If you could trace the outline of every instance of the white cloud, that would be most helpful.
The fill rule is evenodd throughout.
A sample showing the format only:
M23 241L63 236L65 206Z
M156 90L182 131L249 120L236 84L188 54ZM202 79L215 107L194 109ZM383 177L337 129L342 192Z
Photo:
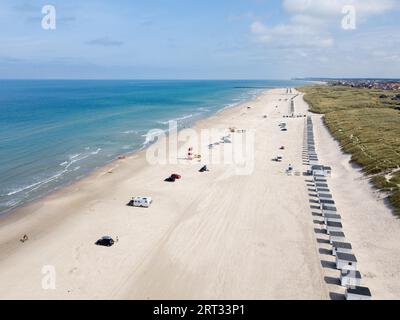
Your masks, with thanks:
M357 21L365 21L369 16L383 14L388 11L400 8L399 0L282 0L282 5L285 12L289 15L289 19L288 23L269 26L263 23L259 20L254 21L251 26L251 31L255 36L258 42L267 44L274 47L315 48L327 48L333 46L335 41L332 32L333 29L339 30L344 16L343 9L346 6L351 5L355 7L357 16Z
M381 14L398 7L399 5L397 0L283 0L283 6L286 11L291 14L299 14L323 18L340 16L342 13L343 6L351 5L355 7L357 14L361 17L368 17L368 16Z
M306 24L281 24L269 27L258 21L252 23L251 28L252 33L256 35L256 40L261 43L267 44L272 47L285 48L303 48L322 47L324 48L332 46L334 41L332 37L328 33L319 31L316 29Z

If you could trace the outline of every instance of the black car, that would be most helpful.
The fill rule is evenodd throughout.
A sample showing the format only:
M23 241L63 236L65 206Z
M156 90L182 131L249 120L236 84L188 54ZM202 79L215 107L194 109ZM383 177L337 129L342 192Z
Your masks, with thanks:
M104 246L109 247L113 246L115 242L114 241L111 237L107 236L105 236L95 242L96 245L100 246Z

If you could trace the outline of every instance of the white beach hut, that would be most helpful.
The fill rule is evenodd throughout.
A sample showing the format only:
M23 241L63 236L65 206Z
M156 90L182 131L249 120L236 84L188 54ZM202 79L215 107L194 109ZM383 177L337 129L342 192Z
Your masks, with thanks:
M361 284L361 274L359 271L353 270L341 270L341 276L340 278L341 286L346 287L353 287L360 286Z
M326 230L328 235L332 232L341 232L343 227L341 222L336 222L328 221L326 225Z
M319 201L320 205L320 209L323 210L324 206L326 207L327 206L331 206L335 205L335 201L331 199L321 199L320 197Z
M352 254L343 253L337 252L336 255L336 268L340 270L344 270L342 269L349 270L357 270L357 261L356 257Z
M327 193L318 192L317 195L319 199L321 199L332 200L333 198L333 196L331 194Z
M371 300L372 296L370 291L369 288L365 287L357 286L355 287L354 287L346 289L346 291L345 296L346 300Z
M342 242L333 242L332 245L332 253L334 257L335 255L336 257L337 253L341 253L352 254L352 247L350 243Z
M321 165L312 165L311 170L313 171L313 175L328 176L332 175L331 174L331 167L329 167Z
M329 235L329 240L331 244L334 242L345 242L346 240L345 235L342 231L340 232L331 232Z
M341 216L338 214L323 214L324 219L324 223L327 224L329 222L341 222Z

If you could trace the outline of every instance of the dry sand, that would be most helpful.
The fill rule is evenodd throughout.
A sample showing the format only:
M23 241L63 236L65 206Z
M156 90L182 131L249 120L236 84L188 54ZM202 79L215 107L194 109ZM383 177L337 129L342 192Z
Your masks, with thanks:
M237 175L233 164L209 164L210 172L199 174L200 162L184 160L181 164L149 165L145 157L145 151L116 162L69 186L0 220L0 299L292 299L328 299L333 297L331 292L342 292L340 287L330 283L326 277L337 276L337 272L323 267L320 260L330 260L318 250L324 245L316 241L321 236L316 232L305 177L285 175L285 170L290 162L296 171L303 172L308 168L302 164L302 153L305 118L283 119L282 115L287 113L290 103L284 89L268 90L254 100L197 123L194 129L217 128L225 130L231 126L248 130L255 129L254 171L249 175ZM322 161L332 166L334 174L329 183L342 216L346 235L352 243L359 262L360 269L375 298L400 298L399 250L400 225L381 201L377 200L371 188L358 171L349 166L347 156L342 155L337 145L315 115L317 150ZM42 266L54 266L56 273L56 290L43 290L42 285ZM136 195L152 196L154 203L149 209L126 207L127 200ZM120 239L112 248L94 246L94 242L104 234ZM167 183L162 180L173 172L181 173L183 178L175 183ZM300 95L296 100L296 113L306 113L307 106ZM283 121L287 122L288 132L281 132L277 124ZM281 164L270 160L279 153L285 158ZM27 233L30 240L22 244L18 238ZM218 145L213 152L221 151L229 145ZM186 149L182 147L180 155L184 157ZM283 151L278 150L281 145L287 148Z

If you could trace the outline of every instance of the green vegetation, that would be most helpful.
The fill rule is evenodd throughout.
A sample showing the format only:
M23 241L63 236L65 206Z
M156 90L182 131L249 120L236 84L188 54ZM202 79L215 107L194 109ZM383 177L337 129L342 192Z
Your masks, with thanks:
M387 98L381 99L380 96L388 93L383 91L348 87L322 86L311 86L298 89L305 93L305 99L309 104L312 112L325 114L324 121L330 131L340 143L343 151L351 154L354 162L362 166L364 171L371 176L372 183L380 190L389 192L389 199L395 209L396 213L400 215L400 111L395 109L400 103Z

